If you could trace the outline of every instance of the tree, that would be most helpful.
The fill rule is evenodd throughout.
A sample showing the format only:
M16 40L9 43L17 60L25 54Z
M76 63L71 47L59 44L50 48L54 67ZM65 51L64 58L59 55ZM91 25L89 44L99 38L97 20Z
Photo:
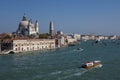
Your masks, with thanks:
M42 39L48 39L49 38L49 34L47 33L43 33L45 34L39 34L39 38Z
M2 38L4 39L9 39L13 38L9 35L7 35Z

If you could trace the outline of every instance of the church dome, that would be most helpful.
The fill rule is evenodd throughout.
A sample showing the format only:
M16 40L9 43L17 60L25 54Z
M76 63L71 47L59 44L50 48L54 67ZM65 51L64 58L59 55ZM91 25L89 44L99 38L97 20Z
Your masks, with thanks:
M21 21L19 25L21 27L27 27L28 25L28 21Z
M26 16L24 15L21 22L19 23L19 27L25 27L25 29L28 25L28 22Z

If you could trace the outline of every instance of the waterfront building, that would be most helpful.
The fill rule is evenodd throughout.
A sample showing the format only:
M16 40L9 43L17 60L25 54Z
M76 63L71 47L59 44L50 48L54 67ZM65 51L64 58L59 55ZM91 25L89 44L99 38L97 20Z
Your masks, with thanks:
M98 35L97 37L96 35L96 40L104 40L106 38L102 35Z
M39 25L37 19L34 25L31 19L28 21L25 15L24 15L21 22L20 21L19 26L16 32L18 35L28 36L32 35L36 35L39 34Z
M57 35L56 42L56 47L58 48L67 46L66 37L62 35L58 36Z
M81 39L87 41L85 40L90 40L89 36L87 35L81 35Z
M25 39L21 40L5 40L1 42L1 47L2 51L12 51L16 53L30 51L42 50L53 49L55 48L55 39Z
M81 35L79 34L73 34L73 37L77 40L79 41L81 39Z
M9 39L3 39L5 40L1 40L1 52L4 51L5 52L11 50L12 50L13 46L12 44L13 40Z
M109 36L104 36L104 39L107 40L109 39Z
M89 39L91 40L95 40L95 35L89 35Z
M111 34L110 39L114 40L118 38L117 37L116 35L112 35Z
M62 35L60 39L61 45L61 46L65 45L65 39Z
M77 42L77 39L72 36L74 35L67 35L67 42L68 44L71 43Z
M67 46L66 37L66 36L63 32L59 30L58 32L57 30L57 33L55 37L56 41L56 47L58 48Z
M76 42L78 41L74 38L67 38L68 45L70 43L72 43Z
M93 35L82 35L81 38L83 40L104 40L108 39L108 36L98 35L97 36Z

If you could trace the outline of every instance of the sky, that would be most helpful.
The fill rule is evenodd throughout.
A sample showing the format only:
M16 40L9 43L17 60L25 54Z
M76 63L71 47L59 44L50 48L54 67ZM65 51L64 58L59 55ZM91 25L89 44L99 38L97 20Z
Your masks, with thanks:
M70 33L87 34L106 35L120 35L120 0L0 0L0 33L6 32L10 33L11 32L15 32L18 28L18 26L24 14L26 15L28 20L31 19L32 19L34 23L36 19L38 20L39 24L39 29L40 33L48 33L49 31L49 25L50 21L53 21L55 31L61 30L62 31L65 33Z

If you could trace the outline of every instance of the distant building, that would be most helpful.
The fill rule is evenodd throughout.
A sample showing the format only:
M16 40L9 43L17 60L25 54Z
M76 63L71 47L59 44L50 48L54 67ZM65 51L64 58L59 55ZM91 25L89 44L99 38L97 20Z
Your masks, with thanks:
M77 41L76 37L75 39L73 35L67 35L67 41L68 45L70 43L78 42Z
M109 36L104 36L104 38L105 40L109 39Z
M60 37L56 38L56 47L63 47L67 46L67 44L65 36L61 36L63 35L59 36Z
M57 35L64 35L64 33L63 32L59 30L58 32L57 30Z
M117 37L116 35L112 35L111 37L110 35L110 39L114 40L118 38Z
M58 30L56 35L55 33L56 46L58 48L67 46L66 37L66 36L63 32L59 30L59 32Z
M18 35L28 36L31 35L35 35L39 33L39 25L37 19L34 25L32 21L33 20L29 20L29 22L24 14L22 21L19 23L19 26L16 32Z
M89 39L91 40L95 40L95 35L89 35Z
M81 39L84 40L90 40L89 35L81 35Z
M73 36L76 40L80 40L81 39L81 35L79 34L73 34Z
M76 42L78 41L74 38L68 38L67 40L69 45L69 43L72 43Z
M104 40L106 38L102 35L98 35L97 37L96 35L96 40Z

